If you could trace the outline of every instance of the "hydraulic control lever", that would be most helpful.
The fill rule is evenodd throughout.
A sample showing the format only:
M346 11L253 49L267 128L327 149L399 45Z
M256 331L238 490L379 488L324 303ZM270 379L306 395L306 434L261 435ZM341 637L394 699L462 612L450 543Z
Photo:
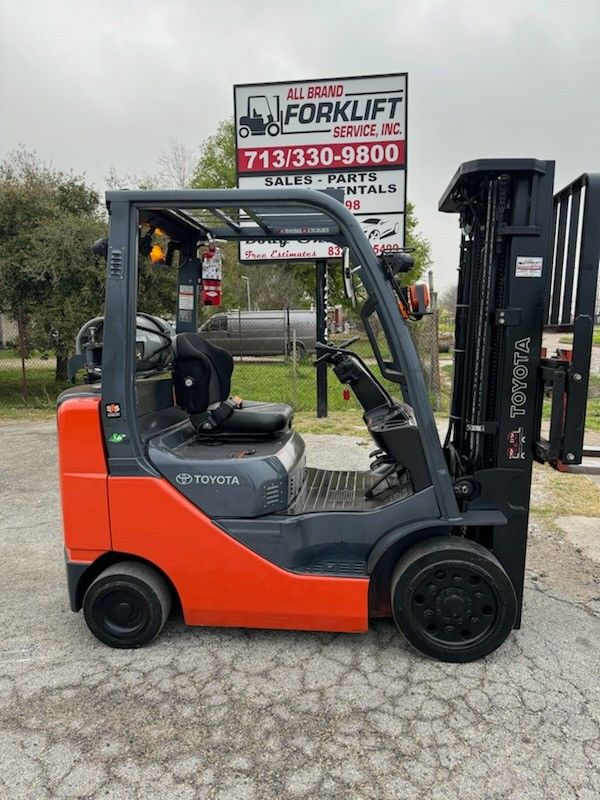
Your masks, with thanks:
M326 351L314 361L314 365L330 360L333 355L343 352L351 345L360 339L360 336L355 336L335 346L320 342L316 342L316 347L317 351L321 350Z

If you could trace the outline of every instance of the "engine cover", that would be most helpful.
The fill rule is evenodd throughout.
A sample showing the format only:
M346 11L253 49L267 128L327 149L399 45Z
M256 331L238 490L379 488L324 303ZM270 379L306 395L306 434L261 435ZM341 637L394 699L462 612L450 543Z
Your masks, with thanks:
M228 517L251 518L285 510L300 490L305 474L305 447L303 439L295 431L286 430L267 441L245 442L214 442L198 439L190 422L186 420L153 438L148 442L148 457L160 473L179 491L211 518Z

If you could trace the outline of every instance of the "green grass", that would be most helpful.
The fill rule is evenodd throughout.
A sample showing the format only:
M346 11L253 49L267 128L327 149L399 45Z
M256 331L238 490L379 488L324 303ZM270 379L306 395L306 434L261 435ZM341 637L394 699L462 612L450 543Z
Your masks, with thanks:
M531 506L531 514L552 521L555 517L570 513L575 513L582 516L600 517L600 489L591 478L579 474L559 472L548 465L534 464L534 471L537 490L534 494ZM573 501L576 497L576 506L573 511Z
M348 349L355 353L364 359L374 359L375 357L370 343L366 334L364 332L358 341L351 345ZM346 334L336 334L329 337L329 342L333 345L339 344L351 338L353 334L350 333Z
M331 416L328 423L315 419L316 397L315 369L311 359L304 359L295 369L291 363L268 363L248 362L236 364L233 376L232 391L243 398L287 403L295 407L297 418L312 426L309 432L326 432L340 433L361 426L361 409L352 392L349 400L343 400L343 388L330 369L328 375L328 408ZM14 366L0 368L0 420L52 418L55 412L55 401L58 394L68 386L67 382L55 382L53 368L43 366L27 367L27 382L25 392L21 385L20 365L16 361ZM586 426L590 431L600 431L600 375L591 375L590 379ZM453 366L452 362L444 359L441 364L441 397L435 410L438 415L448 414ZM399 386L385 382L394 396L399 396ZM548 420L550 413L550 400L544 403L544 418Z
M600 375L590 375L589 381L586 426L587 430L600 431Z
M31 361L37 360L48 361L55 358L55 351L38 350L34 350L26 357ZM19 362L19 369L20 367L20 357L18 351L13 348L2 349L0 351L0 361L15 361Z
M236 364L233 377L232 392L244 398L262 400L268 402L282 402L290 404L299 412L314 412L316 405L316 391L315 368L308 359L300 363L295 371L291 363L272 363L268 364L251 362ZM20 366L15 363L15 368L0 368L0 419L50 418L55 414L55 398L70 384L54 381L54 369L40 367L27 367L26 373L27 377L26 390L22 389ZM343 388L330 370L328 377L328 407L333 412L354 412L360 419L360 406L352 394L349 401L343 400Z
M49 418L54 415L56 397L70 384L66 382L56 382L54 378L54 369L42 367L26 367L26 385L24 390L21 383L21 376L20 365L15 364L15 368L0 368L0 419L24 419Z
M600 346L600 326L594 327L593 338L593 346ZM572 344L573 340L573 335L571 334L560 337L559 342L563 344Z
M297 412L313 412L316 407L316 387L315 368L310 360L304 360L294 369L291 363L274 363L270 364L248 363L236 363L232 383L232 392L244 398L262 400L268 402L283 402L292 405ZM353 394L348 402L343 399L343 388L331 371L328 375L328 406L331 411L359 411L360 407Z

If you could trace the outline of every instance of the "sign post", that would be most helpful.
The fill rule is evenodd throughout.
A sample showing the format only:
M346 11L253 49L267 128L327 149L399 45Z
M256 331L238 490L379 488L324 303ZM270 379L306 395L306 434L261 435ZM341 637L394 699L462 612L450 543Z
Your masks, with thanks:
M316 320L316 337L318 342L327 343L328 333L327 329L328 283L328 263L326 259L318 259L316 263L316 292L315 296ZM317 374L316 381L317 417L322 418L327 417L328 410L327 395L327 365L325 361L316 365Z

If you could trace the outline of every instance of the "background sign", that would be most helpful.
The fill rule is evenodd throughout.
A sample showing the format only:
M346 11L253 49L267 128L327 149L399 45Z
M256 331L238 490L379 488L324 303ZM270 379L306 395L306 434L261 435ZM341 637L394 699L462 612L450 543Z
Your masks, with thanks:
M407 74L315 80L287 83L240 85L234 87L237 173L239 188L283 188L344 189L344 204L356 215L375 251L396 250L403 247L406 194L406 112ZM339 257L342 249L328 243L308 240L282 243L275 240L267 242L242 242L239 247L241 260L308 259Z

